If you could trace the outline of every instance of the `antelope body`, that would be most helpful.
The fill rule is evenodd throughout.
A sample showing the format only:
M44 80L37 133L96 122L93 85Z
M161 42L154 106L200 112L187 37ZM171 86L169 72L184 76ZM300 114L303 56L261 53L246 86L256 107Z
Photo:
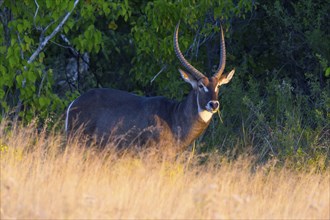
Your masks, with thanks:
M217 72L211 77L207 77L196 69L185 59L180 50L178 43L178 35L179 23L176 27L174 35L174 50L179 60L186 70L179 69L182 78L193 87L185 99L180 102L162 97L144 97L129 93L125 91L110 89L93 89L82 95L70 104L67 110L66 119L66 131L69 136L73 134L79 128L83 128L83 133L89 136L94 136L96 140L103 144L109 141L115 141L123 147L128 147L133 144L140 146L155 142L163 141L171 143L176 143L184 147L190 144L208 127L212 116L219 108L218 95L220 86L229 82L234 74L234 69L228 74L222 76L225 66L225 46L223 32L221 27L220 58L220 62Z

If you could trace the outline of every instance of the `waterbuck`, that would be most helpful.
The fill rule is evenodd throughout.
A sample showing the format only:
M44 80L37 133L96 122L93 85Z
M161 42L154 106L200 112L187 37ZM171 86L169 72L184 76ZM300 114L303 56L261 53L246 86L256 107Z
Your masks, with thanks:
M161 142L175 143L182 147L186 147L192 143L208 126L214 113L218 111L219 107L218 95L220 86L229 82L233 78L234 70L227 74L222 74L224 70L226 61L225 46L223 31L221 27L220 48L220 63L218 68L213 76L207 77L189 63L184 57L179 47L178 40L179 22L175 28L174 37L174 49L175 53L185 70L179 69L182 79L191 85L192 89L185 99L180 102L162 97L143 97L124 91L103 88L99 89L93 89L82 95L72 102L67 109L65 129L69 136L75 133L78 128L82 128L83 134L94 137L99 142L103 144L110 140L123 147L128 147L132 145L139 146L143 146L151 143L155 144Z

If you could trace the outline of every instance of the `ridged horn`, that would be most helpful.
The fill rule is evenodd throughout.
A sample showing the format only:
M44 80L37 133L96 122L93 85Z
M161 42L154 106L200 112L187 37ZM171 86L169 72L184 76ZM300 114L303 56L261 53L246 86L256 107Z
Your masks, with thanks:
M219 66L217 70L214 75L214 77L218 78L218 80L221 76L224 70L226 62L226 52L224 36L223 31L221 24L220 25L221 34L220 43L220 61Z
M176 25L176 27L174 35L174 48L176 55L181 63L189 72L190 73L198 80L205 77L202 73L192 66L184 57L179 47L178 38L178 34L180 22Z

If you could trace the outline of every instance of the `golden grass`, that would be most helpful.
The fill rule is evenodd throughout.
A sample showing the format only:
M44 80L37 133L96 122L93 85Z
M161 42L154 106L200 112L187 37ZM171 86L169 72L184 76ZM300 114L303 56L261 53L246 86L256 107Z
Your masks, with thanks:
M274 161L258 167L254 167L250 157L243 157L233 161L229 161L218 155L208 155L208 160L201 165L197 156L190 158L185 155L181 155L177 157L167 157L151 151L135 155L117 155L113 153L100 153L92 149L80 148L77 143L72 142L65 150L61 149L63 136L59 135L46 135L45 131L37 132L34 126L16 127L6 131L7 122L3 122L0 127L1 182L0 219L7 219L131 219L135 218L142 219L330 219L330 179L329 170L324 172L308 171L301 172L293 171L288 168L274 168Z

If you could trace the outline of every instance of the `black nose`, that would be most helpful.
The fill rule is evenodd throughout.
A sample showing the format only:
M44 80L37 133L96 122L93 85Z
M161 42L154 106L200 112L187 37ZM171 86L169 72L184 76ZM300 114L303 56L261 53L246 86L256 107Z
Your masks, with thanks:
M210 101L209 106L210 104L210 107L214 110L218 109L219 105L219 102L217 101Z

